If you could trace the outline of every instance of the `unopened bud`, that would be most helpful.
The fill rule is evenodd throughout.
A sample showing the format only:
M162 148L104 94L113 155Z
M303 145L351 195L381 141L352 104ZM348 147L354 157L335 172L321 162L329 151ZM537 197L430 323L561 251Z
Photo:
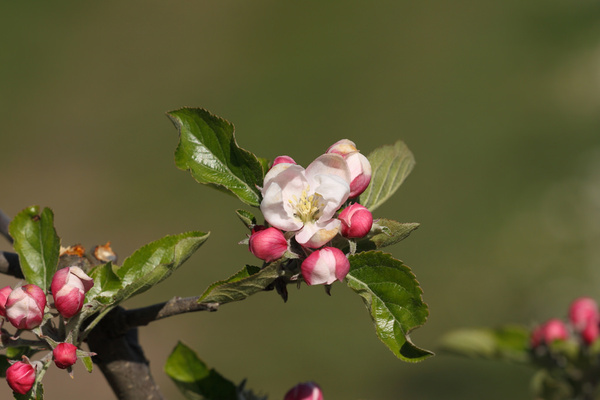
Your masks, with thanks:
M585 330L588 325L593 324L598 325L600 317L598 306L594 299L587 297L582 297L573 301L569 309L569 320L573 327L574 331L581 332Z
M7 286L0 289L0 315L6 317L6 307L5 307L8 297L12 291L12 288L9 286Z
M350 177L351 181L349 198L354 198L364 192L370 183L372 172L370 163L367 158L358 151L355 145L355 143L347 139L342 139L328 148L327 153L332 153L341 155L344 159L350 171Z
M53 350L53 359L56 366L61 369L65 369L75 364L77 360L77 347L70 343L59 343Z
M275 158L271 166L271 168L278 164L284 163L291 164L296 164L296 163L293 158L285 155L283 156L279 156Z
M373 217L370 211L365 207L357 203L354 203L344 209L338 217L341 222L341 235L347 238L361 238L367 235L370 231L373 224Z
M5 307L6 311L6 315L11 324L18 329L32 329L40 325L43 319L44 313L44 309L46 305L46 296L43 290L34 284L27 284L12 290L6 301Z
M249 250L257 257L267 262L270 262L278 259L284 255L288 248L288 243L283 234L279 229L272 227L266 228L263 226L255 226L249 239Z
M309 285L324 284L328 285L332 283L336 280L342 281L349 272L350 265L348 259L341 250L333 247L325 247L310 254L303 262L301 266L301 272L305 282Z
M320 387L316 383L312 382L308 382L304 383L301 383L295 386L286 393L284 400L323 400L323 394Z
M537 327L532 333L530 342L532 347L537 347L543 343L550 344L554 341L559 340L566 340L568 337L568 332L566 326L562 320L558 319L552 319Z
M23 395L30 391L36 379L36 372L34 367L30 364L26 362L18 361L11 365L6 371L6 379L8 384L13 391L19 394Z
M61 315L66 318L70 318L76 314L82 309L86 293L93 287L93 280L78 267L69 267L60 269L54 274L51 285L51 289L54 300L55 306Z

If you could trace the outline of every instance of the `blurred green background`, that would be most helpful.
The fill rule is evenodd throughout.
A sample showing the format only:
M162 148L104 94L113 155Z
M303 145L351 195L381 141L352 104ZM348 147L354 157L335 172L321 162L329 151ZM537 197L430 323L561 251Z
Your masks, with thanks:
M109 240L122 259L142 245L165 235L192 230L211 230L211 239L173 277L127 304L129 308L201 293L210 282L227 277L254 259L243 246L235 244L247 233L233 212L242 205L231 197L196 184L189 174L176 169L172 160L178 134L164 113L183 106L202 106L236 124L239 145L269 159L286 153L305 165L338 139L351 138L364 153L402 138L416 156L417 166L395 197L376 212L376 216L423 224L411 237L388 250L414 269L431 312L428 324L412 333L415 344L435 350L443 333L462 327L538 322L565 313L570 301L579 294L599 297L600 267L600 3L590 0L370 2L350 1L309 2L172 0L110 1L4 2L0 5L0 207L11 216L32 203L52 207L63 244L81 243L88 248ZM361 300L342 284L335 284L331 298L319 287L292 288L287 305L271 291L223 308L217 313L196 313L153 323L139 333L155 376L169 399L181 398L161 367L179 338L193 348L210 365L235 382L248 378L248 386L279 400L297 381L319 381L327 399L485 399L529 398L529 368L499 363L467 360L444 354L416 365L400 362L379 342ZM45 379L47 399L70 398L105 399L114 397L97 369L90 375L78 364L74 380L53 368ZM9 387L0 384L0 398L10 397ZM0 286L16 283L10 278L0 277ZM2 241L0 249L10 250L8 242Z

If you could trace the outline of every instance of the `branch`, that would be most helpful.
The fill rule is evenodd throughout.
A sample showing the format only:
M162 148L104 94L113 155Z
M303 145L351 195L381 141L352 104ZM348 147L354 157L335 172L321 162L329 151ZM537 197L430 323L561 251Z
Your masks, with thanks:
M12 245L13 241L13 240L8 231L8 226L10 222L11 219L1 210L0 211L0 234L2 234Z
M153 321L189 312L204 311L217 311L219 303L198 303L199 296L186 298L175 297L166 302L153 305L146 307L124 311L123 314L124 319L122 328L127 329L146 325Z
M0 273L8 275L13 276L19 279L25 279L21 269L18 256L16 253L12 253L8 252L0 251Z
M118 307L105 316L100 322L90 333L87 339L90 350L98 354L92 358L99 367L119 400L165 400L162 395L150 372L149 364L138 341L138 329L130 329L124 333L116 332L114 328L122 326L124 309Z

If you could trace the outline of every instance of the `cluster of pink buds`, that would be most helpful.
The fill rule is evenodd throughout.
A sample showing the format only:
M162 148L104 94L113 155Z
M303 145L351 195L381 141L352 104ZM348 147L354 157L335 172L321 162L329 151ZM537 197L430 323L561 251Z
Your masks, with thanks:
M316 383L312 382L307 382L305 383L301 383L295 386L286 393L284 400L324 400L323 394L320 387Z
M598 305L594 299L587 297L582 297L573 301L569 309L568 322L554 318L535 328L531 334L530 343L531 347L535 350L541 346L548 346L557 341L565 341L572 338L587 346L591 345L599 337L600 331L600 313Z
M18 330L33 330L43 324L46 316L47 300L47 295L43 289L33 284L26 284L13 289L9 285L0 289L0 315L4 317ZM51 291L54 302L53 306L64 319L72 318L82 310L86 293L93 287L93 281L80 267L68 267L60 269L54 274L51 284ZM6 371L6 378L9 385L15 393L24 394L30 391L34 384L36 377L36 362L32 363L27 359L13 363ZM77 360L77 346L67 342L53 345L52 357L57 368L65 369L70 368Z
M267 262L274 261L282 257L289 251L298 247L302 250L296 255L302 259L301 270L302 277L307 284L330 284L337 280L343 280L349 270L349 261L340 249L332 246L332 240L338 235L350 240L364 238L371 230L374 221L371 212L354 200L365 191L371 181L371 167L367 158L359 152L352 141L344 139L335 143L322 155L318 157L305 169L288 156L280 156L275 159L263 182L262 193L263 198L260 208L269 227L255 226L249 239L249 249L257 257Z

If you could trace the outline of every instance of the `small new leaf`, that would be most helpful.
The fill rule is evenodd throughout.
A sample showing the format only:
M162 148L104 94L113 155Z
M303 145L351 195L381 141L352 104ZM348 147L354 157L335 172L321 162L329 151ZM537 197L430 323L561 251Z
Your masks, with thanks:
M222 191L231 192L248 205L259 207L261 199L261 195L258 186L262 185L266 167L264 161L259 159L252 153L239 147L236 142L234 132L234 126L226 120L212 114L205 109L193 108L184 108L166 113L179 131L180 141L175 153L175 159L177 167L183 170L189 170L192 175L198 182L212 186Z
M252 229L252 226L256 225L257 223L256 217L251 213L245 210L239 209L235 211L237 212L236 213L239 218L244 224L248 229Z
M211 400L238 400L236 386L213 369L209 369L205 363L198 357L194 351L180 341L169 356L164 367L165 372L173 381L181 392L187 399L196 400L200 399Z
M54 228L53 221L53 211L46 207L40 212L39 206L32 206L18 213L9 226L9 232L14 240L14 249L18 253L22 271L28 283L34 284L45 290L49 287L53 276L57 268L60 249L60 240Z
M375 221L372 231L365 238L361 239L357 242L357 248L358 252L378 249L398 243L408 237L413 231L419 227L419 223L402 223L395 221L381 218Z
M400 261L385 253L373 251L369 251L350 256L350 270L345 280L350 288L360 295L369 311L379 338L396 356L404 361L413 362L420 361L433 355L430 351L419 348L412 343L409 333L425 323L429 313L427 305L422 301L422 291L411 270Z
M247 266L231 277L226 280L216 282L207 288L198 301L200 303L216 303L223 304L235 301L243 300L250 296L263 290L271 284L279 275L279 261L275 261L262 269L252 266Z
M360 196L360 203L371 211L373 211L393 195L413 169L415 163L414 156L405 144L401 141L397 141L394 145L387 145L376 149L367 156L372 168L372 172L371 181L368 187Z
M529 347L530 331L524 327L518 326L507 326L494 329L490 328L478 328L462 329L450 332L443 337L441 343L441 350L472 358L495 359L517 362L526 362L529 358Z

